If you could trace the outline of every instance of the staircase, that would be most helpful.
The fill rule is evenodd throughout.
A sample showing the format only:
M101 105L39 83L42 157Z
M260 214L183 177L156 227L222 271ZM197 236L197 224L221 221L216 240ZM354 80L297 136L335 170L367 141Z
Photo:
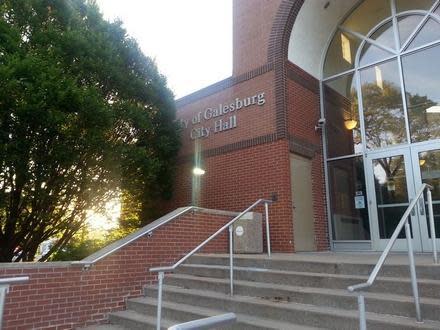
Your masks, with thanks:
M236 312L238 321L232 329L358 329L357 297L347 292L347 286L365 281L378 258L377 254L349 254L319 253L297 254L275 254L270 258L260 255L236 255L234 261L234 297L229 296L229 280L228 255L194 255L189 261L177 268L175 273L167 275L164 281L162 316L162 327L166 328L174 324L229 312ZM391 255L372 288L365 294L368 329L398 330L413 329L440 329L440 267L431 265L430 259L425 256L417 256L416 261L422 312L424 323L416 323L406 255ZM109 319L112 329L155 329L157 287L146 287L145 297L128 299L126 310L109 314Z

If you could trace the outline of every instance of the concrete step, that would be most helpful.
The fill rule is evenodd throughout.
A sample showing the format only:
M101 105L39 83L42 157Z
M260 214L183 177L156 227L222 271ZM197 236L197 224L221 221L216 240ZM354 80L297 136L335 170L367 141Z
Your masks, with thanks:
M344 289L333 289L310 287L303 287L269 283L235 280L234 283L234 293L243 296L250 296L264 299L276 302L295 302L305 304L321 306L325 306L347 310L357 310L357 300L355 296ZM366 310L370 312L402 316L415 317L415 308L412 296L406 296L368 292L366 294ZM178 274L174 274L166 277L165 284L189 289L196 289L209 291L213 291L218 293L229 294L229 279L205 278L190 275ZM440 299L422 298L421 303L424 319L440 321L440 315L439 311ZM149 287L146 291L146 295L152 297L157 297L157 291L156 287ZM173 302L178 297L169 297ZM183 298L177 302L184 302Z
M193 320L218 315L227 312L217 308L208 308L194 305L192 306L164 301L162 305L162 315L163 317L162 326L170 326L170 323L174 324ZM132 323L128 324L130 328L135 330L149 328L150 324L155 324L156 316L157 300L152 298L135 298L128 300L127 306L129 310L125 312L131 317L130 322L136 318L133 315L137 314L137 326ZM251 329L260 330L267 329L273 330L277 329L308 330L318 330L323 328L312 327L283 322L277 320L273 320L237 313L237 323L223 328L234 329L238 330L245 329ZM118 319L119 324L127 326L126 319ZM170 321L170 316L175 321ZM112 321L115 322L115 320L112 316ZM119 315L123 314L119 311ZM148 324L146 321L148 318Z
M279 302L269 301L257 298L236 295L232 297L225 294L203 290L186 289L166 286L164 291L163 317L172 317L181 320L198 318L197 315L202 314L199 310L206 310L206 316L210 316L208 311L213 311L214 315L226 312L234 312L241 316L248 315L258 316L262 320L274 322L283 322L290 325L286 329L295 329L302 326L319 328L345 330L358 329L358 316L357 311L350 311L327 307L302 304L291 302ZM440 329L440 322L426 321L422 324L416 323L414 319L399 316L383 315L372 313L367 313L368 329L381 330ZM156 298L145 298L129 299L128 308L135 311L149 315L154 315L156 311ZM259 322L252 325L249 329L256 329L267 328L266 324ZM242 329L247 327L238 323L238 329ZM215 306L215 311L210 309L211 306ZM239 318L240 323L244 320ZM285 329L278 327L277 329Z
M327 261L324 252L321 256L302 254L291 255L281 254L273 254L271 258L261 255L234 255L234 265L242 267L247 267L304 272L332 274L359 275L368 276L374 267L379 255L373 255L366 261L362 258L355 258L349 254L340 261L332 261L335 259L329 257ZM393 277L410 277L408 262L406 257L402 256L396 261L391 258L383 267L379 275ZM440 280L440 266L431 264L430 256L424 256L417 265L417 276L421 279L429 279ZM220 255L206 254L199 254L192 256L186 264L222 265L225 266L229 265L229 256L225 254Z
M234 278L238 280L280 284L295 286L311 287L315 287L331 289L345 289L351 285L363 282L367 280L367 276L319 273L278 270L264 268L244 267L234 267ZM412 291L409 278L396 277L378 277L369 291L375 292L412 296ZM184 264L177 268L175 273L203 277L218 278L225 279L229 278L229 266L194 264ZM418 279L420 297L424 297L440 299L440 281L425 279Z
M109 320L111 324L121 327L125 329L134 330L156 330L156 317L154 316L139 313L135 311L129 310L124 311L114 312L109 314ZM179 322L163 318L161 322L161 329L166 329Z
M79 328L76 328L76 330L128 330L127 328L120 326L109 324L104 324L102 325L96 325Z

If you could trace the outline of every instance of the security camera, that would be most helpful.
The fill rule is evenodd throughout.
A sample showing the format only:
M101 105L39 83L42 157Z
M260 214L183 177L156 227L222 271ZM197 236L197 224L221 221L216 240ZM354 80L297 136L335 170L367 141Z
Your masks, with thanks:
M325 118L320 118L318 121L316 126L315 127L315 131L317 131L321 129L325 126L326 120Z

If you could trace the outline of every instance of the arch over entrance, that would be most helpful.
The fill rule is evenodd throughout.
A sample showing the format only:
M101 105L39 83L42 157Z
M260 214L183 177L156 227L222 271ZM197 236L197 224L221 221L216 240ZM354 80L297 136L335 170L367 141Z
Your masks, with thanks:
M423 182L434 186L434 209L437 235L440 231L440 68L437 64L440 54L440 1L430 0L413 1L405 0L389 0L385 1L363 0L340 21L327 48L322 68L322 85L323 107L322 112L326 119L325 139L326 143L326 166L329 184L330 210L334 247L353 249L362 248L379 250L383 248L411 200ZM426 218L426 206L422 203L411 217L414 246L420 251L432 249ZM396 249L404 248L405 240L399 240Z

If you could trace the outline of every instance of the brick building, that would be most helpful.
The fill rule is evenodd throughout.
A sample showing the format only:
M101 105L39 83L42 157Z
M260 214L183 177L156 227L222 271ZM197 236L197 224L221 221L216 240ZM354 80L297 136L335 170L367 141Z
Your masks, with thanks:
M233 4L233 76L178 100L178 118L182 126L182 149L180 154L174 198L170 207L195 204L203 207L230 210L242 210L259 198L277 198L277 203L273 205L271 233L275 252L337 250L381 250L422 182L433 184L435 199L439 200L439 110L440 93L434 88L438 69L431 70L424 64L439 55L439 10L435 1L365 1L235 0ZM412 216L417 228L413 234L415 245L419 251L429 250L430 242L424 207L420 207L418 215ZM204 176L193 176L193 167L202 167L205 171ZM417 81L427 81L430 86L421 88ZM435 214L439 213L439 205L434 202Z
M77 262L1 264L0 278L29 276L27 283L13 285L5 301L3 328L9 330L34 329L71 329L99 323L129 324L128 329L156 327L156 291L157 273L151 267L174 265L219 228L227 228L232 218L260 198L277 200L270 207L270 236L273 252L324 251L382 251L401 217L424 183L431 185L436 237L440 237L440 73L440 0L306 0L233 0L233 73L231 77L178 100L178 118L182 127L182 147L179 157L174 196L167 207L171 212L136 232ZM226 230L197 252L221 253L216 256L197 256L178 274L167 276L165 281L181 288L165 288L164 324L218 314L218 308L239 313L238 328L296 329L294 323L320 328L357 329L357 303L346 287L356 283L371 270L371 254L350 253L278 254L266 259L261 256L241 256L235 260L240 269L229 268L230 283L223 277L231 260L221 254L232 250ZM421 329L424 325L411 323L413 301L406 266L398 258L385 271L380 284L373 289L381 295L368 296L368 320L374 329ZM421 285L421 296L428 298L422 305L427 320L426 329L439 329L438 300L438 267L430 265L419 255L418 273L424 281ZM412 243L417 252L432 250L431 231L427 222L427 203L420 199L411 215ZM237 281L237 298L225 296L225 288L232 288L234 276ZM393 247L404 251L406 245L403 232ZM8 289L0 283L0 306ZM194 175L194 167L204 170L204 175ZM129 309L138 306L146 316ZM287 299L280 304L280 295Z

